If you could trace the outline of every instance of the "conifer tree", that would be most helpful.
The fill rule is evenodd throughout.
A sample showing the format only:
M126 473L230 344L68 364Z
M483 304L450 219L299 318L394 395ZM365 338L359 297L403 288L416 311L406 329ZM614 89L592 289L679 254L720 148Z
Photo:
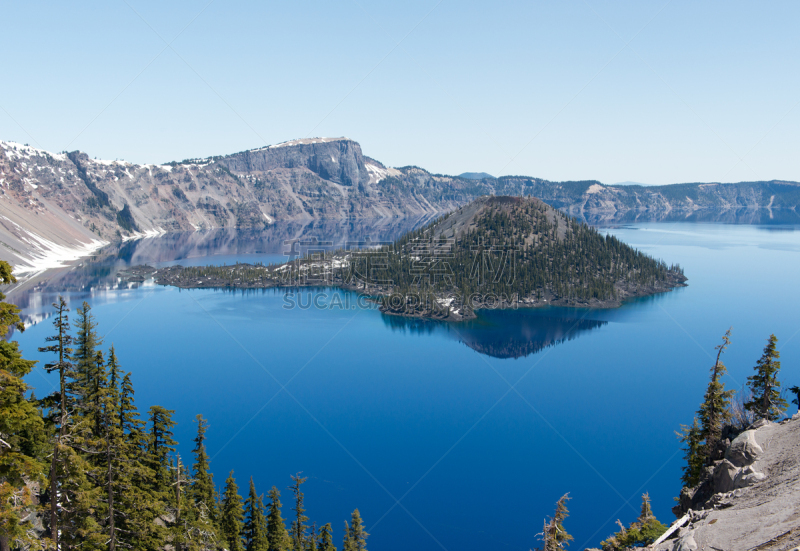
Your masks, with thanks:
M650 497L648 492L642 495L642 503L641 508L640 515L638 519L640 522L644 522L649 519L654 517L652 510Z
M344 542L343 545L343 551L366 551L366 540L369 535L364 529L363 523L358 509L355 509L351 516L351 521L350 526L345 522L346 529Z
M144 456L141 447L141 433L142 421L138 419L130 373L123 375L113 345L109 351L108 368L109 386L104 396L103 427L105 438L105 474L107 531L109 551L113 545L116 549L144 548L153 547L164 535L154 521L162 513L162 505L147 489L153 485L152 472L144 464Z
M563 525L564 520L568 517L569 512L566 506L566 502L570 499L569 494L564 494L557 502L554 515L550 520L545 522L544 528L542 536L544 542L543 551L558 551L569 545L569 543L573 538L565 529Z
M781 418L787 407L786 401L780 395L780 383L777 379L777 375L780 369L780 354L777 348L777 338L773 333L769 338L762 355L755 367L756 374L747 379L753 396L752 401L745 404L746 408L762 418L775 422Z
M128 436L131 443L138 443L142 441L141 433L144 423L138 418L138 410L135 405L135 394L131 379L131 375L129 372L124 374L120 387L119 410L118 424L123 432ZM112 350L112 356L116 363L116 358Z
M286 551L291 548L292 543L284 522L281 511L282 505L280 501L280 492L274 485L269 493L270 502L269 513L267 519L267 534L269 546L269 551Z
M601 546L604 551L618 551L646 546L651 544L666 531L667 526L658 521L652 511L650 502L649 493L642 494L642 503L640 516L627 528L617 519L617 523L620 527L619 531L602 542Z
M108 542L108 551L116 551L118 544L119 536L118 532L119 528L118 521L124 519L126 513L121 510L121 495L128 487L130 483L129 476L128 448L124 433L117 421L119 416L119 393L117 385L119 370L115 352L112 345L109 360L110 379L108 388L101 395L102 417L102 427L105 446L102 457L105 467L104 479Z
M119 404L120 395L120 388L124 374L119 365L114 345L112 345L109 350L109 356L107 364L108 384L108 388L111 389L114 404Z
M91 312L91 306L84 301L81 307L77 311L74 358L76 374L75 392L82 401L90 392L90 388L94 382L93 378L98 372L96 364L96 355L99 348L102 344L102 340L96 332L97 325Z
M721 379L726 373L726 369L721 360L721 355L730 343L731 328L722 337L722 343L715 348L717 352L716 361L711 370L711 378L702 404L698 412L701 426L701 433L700 437L703 442L701 453L704 465L709 465L717 458L715 454L718 443L721 438L723 425L730 420L731 416L729 409L730 399L734 392L725 390L725 386Z
M320 530L319 537L318 551L336 551L336 548L333 543L332 532L332 528L330 523L326 523Z
M190 480L186 469L178 453L176 457L174 473L172 484L174 491L173 500L173 504L175 512L175 520L172 532L172 540L177 551L185 551L190 549L194 533L193 527L195 519L193 504L187 496L185 488L189 486Z
M89 382L83 408L92 419L94 427L94 434L98 435L102 434L103 403L109 384L103 353L101 350L97 350L94 357L94 361L90 362Z
M26 397L28 387L22 378L30 372L36 362L23 359L17 342L0 339L0 549L7 551L13 544L15 548L24 548L35 542L35 536L29 530L31 522L23 520L33 509L33 497L29 488L26 484L26 480L40 480L45 466L26 449L25 432L44 434L44 425L37 409ZM25 328L19 317L19 308L4 301L5 295L0 291L0 338L7 336L12 328L22 332ZM6 261L0 261L0 284L9 284L15 282L11 267Z
M353 551L352 541L351 540L350 527L349 523L345 520L344 525L342 548L342 551Z
M682 469L683 471L682 480L686 487L694 487L699 483L705 460L702 444L702 429L696 416L691 427L682 425L680 433L676 433L680 441L686 445L684 449L684 458L686 463Z
M292 543L294 551L303 551L305 544L307 527L305 523L308 521L308 517L304 514L305 510L303 504L304 496L300 486L307 481L307 477L300 477L301 472L291 476L293 483L290 487L293 493L295 504L293 511L295 511L295 519L292 523L291 530Z
M200 472L200 481L208 481L207 496L202 490L203 486L201 483L200 500L198 496L197 476L190 478L178 455L177 470L172 484L178 488L187 487L187 491L182 491L175 499L179 508L178 521L175 528L175 539L181 548L187 551L216 548L218 539L216 521L212 514L216 515L216 496L208 466L204 443L207 424L198 414L199 426L199 437L194 440L198 445L194 450L196 460L194 467L194 473ZM199 462L201 466L198 472L198 451L202 457Z
M119 393L118 424L125 442L125 459L129 471L128 475L129 479L123 487L126 491L122 492L121 499L125 502L120 507L128 511L120 523L123 531L145 548L151 548L162 534L162 530L154 522L163 512L165 505L164 497L157 490L156 474L149 453L150 435L144 432L145 422L139 418L135 400L135 393L129 372L123 377ZM149 541L153 545L145 545Z
M800 386L795 385L795 386L790 387L788 390L795 395L795 399L791 401L793 402L791 403L798 405L798 413L800 413Z
M177 424L172 420L173 411L160 406L150 406L149 411L149 420L150 430L147 440L147 460L150 468L154 474L155 491L165 494L169 491L169 456L175 449L177 443L173 438L172 428Z
M59 390L41 402L50 410L50 420L56 431L49 476L50 494L50 507L48 521L51 540L61 548L68 548L80 542L84 548L89 549L103 541L102 529L96 517L102 498L102 488L95 466L87 460L87 455L99 453L91 426L76 414L82 407L83 388L79 383L77 373L72 363L72 341L69 335L68 308L62 296L54 305L56 312L54 323L56 334L46 339L50 344L39 351L56 353L58 360L45 365L47 372L59 371ZM92 350L93 359L96 351Z
M94 467L76 449L68 447L61 452L65 458L62 484L59 488L61 500L59 525L67 530L59 535L62 548L98 550L104 549L107 538L99 516L102 510L103 487L97 484Z
M257 495L254 483L251 476L248 498L245 502L245 518L244 531L245 547L246 551L267 551L268 547L266 518L264 514L264 508L262 498Z
M72 347L72 340L68 315L69 309L64 298L60 295L57 302L53 303L55 314L53 324L56 331L54 335L46 337L45 341L51 344L39 348L39 352L49 352L57 355L56 361L45 364L45 370L49 373L58 372L59 382L58 390L43 400L43 404L51 410L50 422L55 428L55 440L51 457L49 476L49 489L50 505L48 514L50 537L53 547L59 548L59 534L67 529L59 525L58 493L57 489L60 481L60 463L62 459L62 450L68 429L68 417L70 413L72 402L68 393L68 381L73 377L74 367L71 361Z
M193 480L191 490L193 499L197 507L205 508L210 519L216 523L216 511L214 493L213 475L210 470L210 466L205 444L208 423L199 413L196 417L197 426L197 435L194 440L195 444L193 451L195 457L195 461L193 465Z
M309 534L309 535L306 539L306 544L303 551L318 551L318 535L316 526L316 522L313 522Z
M244 515L242 507L242 499L238 492L238 487L233 476L233 471L231 471L225 485L221 507L220 522L221 533L223 540L227 543L229 551L243 551L242 535L243 519Z

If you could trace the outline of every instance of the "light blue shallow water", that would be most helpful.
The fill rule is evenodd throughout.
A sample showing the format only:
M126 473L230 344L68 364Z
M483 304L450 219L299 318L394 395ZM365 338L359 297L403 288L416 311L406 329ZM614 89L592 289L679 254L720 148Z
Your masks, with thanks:
M729 388L743 385L771 332L780 338L785 387L800 383L800 232L797 228L655 223L608 229L624 241L670 263L682 264L690 286L610 310L543 309L485 313L473 323L453 326L388 318L350 298L354 308L286 309L280 291L240 293L155 287L101 290L102 268L89 291L76 274L64 284L73 308L88 299L108 345L114 344L124 369L132 371L140 410L156 403L176 410L181 455L189 463L194 414L203 413L210 421L209 448L218 485L232 468L244 487L251 473L260 492L288 485L292 472L308 476L306 501L309 516L319 523L332 522L340 540L342 521L358 506L366 522L371 550L442 549L529 549L556 500L567 491L572 497L567 528L575 535L574 550L595 544L613 532L617 517L627 524L638 515L640 494L649 491L657 517L670 523L672 499L680 489L681 452L673 431L690 420L704 392L714 348L729 325L734 327L733 342L725 358ZM27 357L45 359L34 350L52 330L45 320L18 336ZM55 296L52 287L26 298L27 314L35 317ZM278 249L263 249L257 255L226 251L225 261L280 260ZM28 378L39 396L49 391L48 380L39 369ZM192 263L217 262L224 257L194 258ZM146 253L126 256L140 263Z

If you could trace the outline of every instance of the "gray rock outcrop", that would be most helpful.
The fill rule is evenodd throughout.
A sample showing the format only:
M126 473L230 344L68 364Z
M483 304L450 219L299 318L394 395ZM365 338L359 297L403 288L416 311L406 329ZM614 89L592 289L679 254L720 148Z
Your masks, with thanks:
M353 140L344 139L323 139L299 140L290 143L247 151L222 158L218 162L235 173L253 173L279 169L288 169L305 168L326 180L348 186L366 185L371 177L366 166L360 145Z
M717 463L708 482L716 493L698 505L702 510L690 510L680 518L683 522L690 521L681 529L677 538L652 546L651 550L670 551L681 549L788 551L800 545L800 457L797 452L800 447L800 417L779 423L763 423L749 429L734 439L726 455L727 459ZM687 496L699 495L701 487L688 489ZM734 485L731 491L731 476Z
M728 449L724 458L737 467L743 467L756 461L763 451L761 447L757 442L755 438L755 430L750 429L745 431L735 438Z
M746 488L755 484L767 477L764 473L756 471L752 465L750 465L743 468L736 474L734 482L734 489Z
M729 492L735 489L735 480L740 470L728 460L724 460L715 467L713 478L714 490L719 493Z
M672 551L695 551L699 548L694 538L694 533L691 529L684 534L678 537L675 542L672 548Z

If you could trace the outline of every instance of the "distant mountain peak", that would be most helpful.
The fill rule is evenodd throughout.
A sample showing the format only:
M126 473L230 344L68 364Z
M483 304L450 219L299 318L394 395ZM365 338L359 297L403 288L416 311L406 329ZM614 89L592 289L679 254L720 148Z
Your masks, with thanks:
M460 178L475 180L490 179L496 178L490 174L483 172L466 172L458 175L459 179Z
M639 182L631 181L621 181L611 185L618 186L647 186L651 184L648 184Z

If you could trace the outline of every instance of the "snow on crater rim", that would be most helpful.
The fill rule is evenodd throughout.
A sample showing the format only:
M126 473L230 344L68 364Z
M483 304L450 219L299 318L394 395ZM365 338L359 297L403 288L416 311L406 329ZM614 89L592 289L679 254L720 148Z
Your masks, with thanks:
M60 161L66 160L67 158L66 154L61 153L57 154L44 150L15 142L5 141L0 141L0 145L10 159L21 158L28 158L34 156L51 157Z
M90 162L106 166L111 166L116 164L125 165L132 165L128 161L114 160L90 159Z
M346 137L317 137L315 138L306 138L291 140L272 145L267 146L251 150L249 151L261 151L269 149L291 146L333 142L336 141L345 141L350 139Z

